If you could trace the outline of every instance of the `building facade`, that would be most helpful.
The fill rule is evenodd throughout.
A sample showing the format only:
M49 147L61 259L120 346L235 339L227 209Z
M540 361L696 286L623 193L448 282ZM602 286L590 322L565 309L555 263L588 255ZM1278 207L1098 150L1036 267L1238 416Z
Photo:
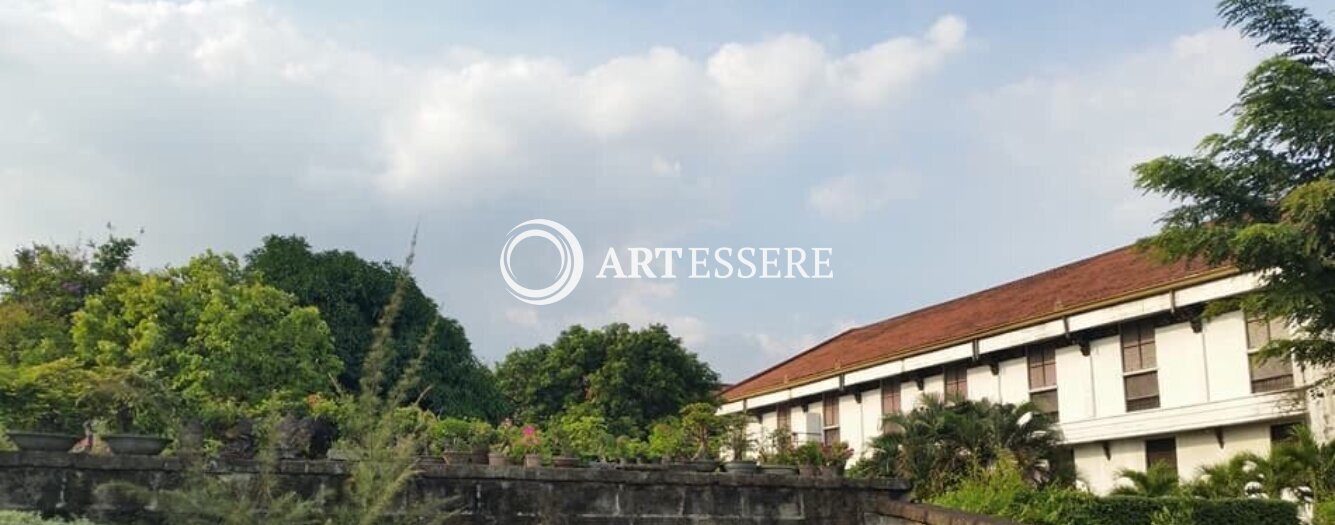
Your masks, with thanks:
M847 441L861 457L869 440L881 433L883 415L911 410L924 394L952 395L1008 403L1031 401L1042 410L1054 413L1082 480L1095 492L1105 493L1118 483L1115 472L1123 468L1142 470L1154 461L1168 463L1185 479L1193 478L1199 466L1217 463L1245 450L1263 454L1295 424L1310 424L1319 436L1329 438L1331 411L1325 402L1293 393L1311 380L1309 371L1285 361L1253 359L1253 353L1271 339L1284 336L1286 324L1250 316L1239 310L1204 319L1205 304L1245 293L1258 285L1258 277L1228 268L1188 264L1161 265L1129 246L968 296L842 333L725 390L723 412L745 411L755 417L754 432L788 428L801 440Z

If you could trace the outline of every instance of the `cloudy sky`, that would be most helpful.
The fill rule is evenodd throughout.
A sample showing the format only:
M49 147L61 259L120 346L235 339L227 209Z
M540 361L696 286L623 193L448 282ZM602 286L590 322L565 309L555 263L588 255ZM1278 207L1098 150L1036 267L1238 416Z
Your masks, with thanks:
M0 247L102 236L107 223L141 238L140 265L178 264L206 248L246 253L267 233L302 234L318 248L351 249L371 259L402 259L415 223L421 226L417 273L425 289L464 324L480 357L495 362L511 348L549 340L570 323L663 322L732 381L847 329L1126 244L1149 232L1164 203L1132 189L1129 166L1160 154L1188 152L1203 134L1227 127L1223 112L1260 52L1217 23L1211 1L1022 2L899 0L831 5L802 1L524 2L520 3L404 2L377 8L362 2L137 2L8 0L0 3ZM817 246L833 248L831 280L592 280L600 255L613 246ZM534 217L559 221L574 231L592 260L578 290L555 306L530 307L508 294L495 263L509 228ZM519 277L540 284L556 253L526 242Z

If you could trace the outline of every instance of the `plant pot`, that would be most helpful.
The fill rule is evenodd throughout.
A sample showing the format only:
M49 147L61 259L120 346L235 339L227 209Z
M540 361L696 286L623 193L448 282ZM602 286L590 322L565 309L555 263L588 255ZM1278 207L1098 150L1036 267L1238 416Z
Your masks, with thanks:
M723 466L725 472L736 474L756 474L758 471L758 464L754 461L745 460L741 461L733 461L725 462Z
M70 434L18 431L8 431L7 436L21 451L61 452L69 452L80 440L81 436Z
M818 471L820 477L829 477L833 478L842 477L842 468L835 466L821 466Z
M818 472L818 467L814 465L798 465L798 475L805 477L813 477L817 476Z
M770 475L793 476L798 475L798 469L796 466L788 465L760 465L759 469L762 474Z
M131 434L113 434L99 436L108 446L114 455L145 456L157 456L171 443L170 439L158 436Z
M524 467L529 468L537 468L542 466L543 459L541 454L526 454L523 459Z
M473 459L473 453L470 451L444 451L443 456L444 462L449 465L466 465L471 463Z
M474 448L472 451L471 464L484 465L489 464L489 456L490 452L488 447L483 447L479 448Z
M416 461L419 466L443 464L443 460L441 457L431 456L418 456Z
M510 465L509 457L505 453L495 452L487 453L487 459L486 464L490 466L506 466Z
M694 472L707 473L711 473L717 470L719 466L719 462L715 460L701 459L688 461L689 469Z
M552 459L553 466L560 468L571 468L578 467L580 461L578 457L568 456L554 456Z

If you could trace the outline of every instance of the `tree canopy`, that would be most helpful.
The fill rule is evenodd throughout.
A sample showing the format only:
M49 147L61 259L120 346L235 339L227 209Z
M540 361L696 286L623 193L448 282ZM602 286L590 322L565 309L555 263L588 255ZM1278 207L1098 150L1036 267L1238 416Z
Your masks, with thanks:
M395 382L406 363L416 354L418 344L434 323L436 332L422 366L420 381L424 408L450 415L496 419L505 411L503 399L488 368L475 357L463 328L456 320L442 316L438 305L423 293L414 280L400 268L388 262L366 261L350 251L332 250L315 252L304 238L296 236L268 236L261 245L246 256L246 271L264 282L294 295L300 304L317 308L333 337L334 352L346 365L338 380L347 389L358 389L363 362L374 338L373 331L400 278L407 278L389 345L392 351L386 374L386 384Z
M548 421L578 406L604 418L613 434L642 435L651 422L677 413L683 406L696 402L714 400L718 386L718 374L682 345L680 339L673 337L664 325L653 325L640 330L632 330L625 323L616 323L592 331L576 324L562 332L553 343L512 351L497 368L497 379L501 389L516 409L515 417L525 421Z
M87 298L82 309L74 314L72 331L75 356L89 364L147 371L167 382L168 387L204 407L225 409L253 407L271 399L297 399L311 392L328 391L344 364L334 354L327 327L315 308L299 306L292 295L247 276L234 256L209 253L195 257L183 267L144 273L133 271L120 272L97 294Z
M1241 301L1244 309L1270 317L1292 319L1300 329L1290 339L1272 341L1264 350L1271 355L1289 355L1306 364L1335 365L1335 342L1324 336L1335 330L1335 38L1328 26L1305 11L1279 0L1223 0L1218 9L1226 24L1279 51L1250 72L1231 111L1237 121L1230 132L1205 136L1194 155L1160 157L1135 167L1137 187L1172 198L1179 205L1162 216L1160 233L1142 242L1170 260L1202 259L1214 263L1235 265L1239 270L1262 272L1263 284L1255 293Z

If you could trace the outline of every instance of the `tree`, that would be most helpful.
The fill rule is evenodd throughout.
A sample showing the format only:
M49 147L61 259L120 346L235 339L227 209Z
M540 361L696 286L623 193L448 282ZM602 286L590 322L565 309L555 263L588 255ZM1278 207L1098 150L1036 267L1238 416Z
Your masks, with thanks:
M924 395L916 408L908 413L888 416L889 431L873 439L870 444L871 456L854 465L852 473L865 477L895 477L909 479L914 483L915 496L926 499L951 490L973 472L993 466L1002 458L1008 458L1027 481L1036 484L1044 484L1059 478L1072 478L1070 468L1059 460L1057 451L1062 438L1051 417L1036 410L1032 404L999 404L986 400L946 400L936 395Z
M366 261L352 252L333 250L314 252L304 238L294 236L268 236L262 245L247 255L246 271L264 282L294 295L300 304L317 308L332 334L335 352L346 366L338 378L343 387L352 390L359 388L363 363L374 338L373 329L401 279L404 283L400 312L395 318L389 345L390 359L385 368L385 384L394 384L431 326L435 326L431 347L422 365L419 387L425 392L421 400L425 408L453 416L497 419L505 412L504 401L489 369L475 357L463 328L456 320L442 316L436 303L426 296L404 269L387 262Z
M695 402L712 401L718 387L718 374L682 346L680 339L673 337L664 325L653 325L640 330L632 330L625 323L615 323L598 330L589 330L577 324L562 332L554 342L511 352L498 367L496 374L501 389L515 408L515 417L527 421L547 421L583 403L606 420L615 434L643 436L652 421L676 414L682 407Z
M70 246L35 244L15 250L14 264L0 267L0 355L4 356L3 363L13 366L45 363L69 355L72 345L69 336L71 315L83 306L86 297L96 294L116 275L125 271L137 241L111 236L104 242L77 243Z
M1262 286L1240 302L1244 309L1271 317L1292 319L1300 329L1288 340L1273 340L1264 350L1268 356L1291 356L1303 364L1335 365L1335 342L1324 336L1335 330L1335 39L1330 28L1301 9L1289 5L1283 0L1223 0L1218 9L1227 26L1240 28L1242 34L1280 50L1249 73L1231 112L1237 119L1231 132L1206 136L1193 156L1163 156L1135 167L1136 186L1180 203L1161 218L1161 232L1141 242L1168 260L1202 259L1214 264L1230 264L1245 272L1262 272Z
M87 298L82 309L73 315L73 338L75 355L89 365L131 368L153 374L197 406L227 411L252 409L269 400L293 401L311 392L327 391L343 365L333 353L329 331L315 308L299 306L291 295L246 276L234 256L209 253L193 258L186 266L148 273L124 272L117 274L99 294Z
M1129 469L1122 469L1117 472L1117 477L1128 481L1131 485L1119 485L1110 492L1111 495L1149 497L1165 497L1174 496L1179 493L1179 478L1175 469L1170 465L1163 463L1154 463L1146 471L1140 471Z

